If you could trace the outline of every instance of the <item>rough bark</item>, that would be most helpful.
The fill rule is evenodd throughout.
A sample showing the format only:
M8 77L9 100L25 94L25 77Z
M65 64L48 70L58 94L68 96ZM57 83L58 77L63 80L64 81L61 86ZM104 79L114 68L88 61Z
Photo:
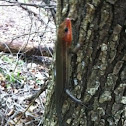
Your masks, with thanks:
M82 100L88 108L75 104L68 98L65 102L62 109L64 126L125 126L126 124L126 77L126 0L92 0L92 2L89 0L70 0L69 1L58 0L57 19L58 25L65 17L69 17L73 19L72 23L73 27L73 48L77 43L81 43L82 45L81 49L76 54L72 55L71 62L71 88L72 92L77 98ZM44 126L57 126L57 118L55 112L54 89L55 84L51 84L48 89L47 101L44 118Z

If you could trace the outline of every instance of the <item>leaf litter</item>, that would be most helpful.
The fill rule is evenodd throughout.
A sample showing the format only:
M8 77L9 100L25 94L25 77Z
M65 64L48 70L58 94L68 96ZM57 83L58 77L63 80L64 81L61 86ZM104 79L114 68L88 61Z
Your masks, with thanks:
M26 109L29 105L32 99L32 96L38 92L49 76L50 66L45 63L41 64L32 62L27 62L27 60L23 60L17 55L19 54L9 54L2 52L0 52L0 109L0 125L14 125L15 123ZM1 6L0 9L0 34L1 38L0 39L0 43L6 43L7 41L11 42L12 40L17 41L22 43L27 42L31 44L37 43L42 45L46 45L47 47L51 45L53 49L54 48L55 36L55 26L51 16L50 17L49 11L46 10L41 8L41 9L36 8L32 9L35 13L40 14L40 19L41 17L42 21L38 20L38 18L24 10L20 7L16 6ZM24 114L18 123L17 126L24 125L22 124L29 125L39 125L43 115L44 111L44 107L46 100L46 91L44 91L35 101ZM4 1L0 1L0 5L8 3ZM46 58L51 58L52 60L52 57L48 57Z

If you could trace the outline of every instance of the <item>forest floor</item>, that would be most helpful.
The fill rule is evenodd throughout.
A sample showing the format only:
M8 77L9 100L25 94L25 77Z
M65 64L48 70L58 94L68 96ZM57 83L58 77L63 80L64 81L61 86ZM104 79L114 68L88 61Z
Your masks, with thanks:
M0 52L0 109L0 125L3 126L13 125L20 126L24 124L27 125L34 125L39 126L41 123L44 111L44 105L46 101L46 90L42 92L40 96L29 106L33 99L33 95L35 95L41 89L42 85L44 85L46 80L48 80L50 67L53 62L53 57L46 57L50 62L43 61L39 63L34 62L34 58L32 61L28 62L27 58L23 57L20 51L17 53L11 53L11 49L9 53L4 53L4 51ZM55 26L52 18L48 9L41 8L29 7L25 9L20 6L4 6L6 5L10 5L10 3L4 1L0 1L0 38L0 43L5 43L5 46L7 41L12 42L12 40L22 43L27 43L31 44L38 43L38 45L43 45L54 48L55 36ZM37 5L41 3L37 1ZM28 110L25 112L26 108ZM17 120L19 122L16 124ZM35 14L31 13L34 12ZM10 47L5 47L8 48Z

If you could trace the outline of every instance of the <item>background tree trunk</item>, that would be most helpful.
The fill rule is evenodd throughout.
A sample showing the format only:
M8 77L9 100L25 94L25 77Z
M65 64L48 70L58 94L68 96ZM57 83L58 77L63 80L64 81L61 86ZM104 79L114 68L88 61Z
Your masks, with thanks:
M2 51L8 53L24 53L28 56L35 55L42 56L40 55L47 56L51 56L51 53L52 53L54 52L51 50L54 50L50 47L45 47L43 44L43 46L37 43L26 43L28 42L24 43L19 41L14 41L12 42L0 42L0 51ZM50 53L49 54L49 51L52 52Z
M69 2L65 0L58 0L57 13L57 24L59 24L64 18L68 17L72 18L73 36L73 48L77 43L81 43L82 45L81 49L76 54L72 55L71 60L71 88L72 92L77 98L82 100L88 108L79 105L72 102L69 98L65 100L65 102L62 109L64 126L125 126L126 124L126 76L126 0L92 0L92 2L89 0L70 0ZM54 88L55 84L49 86L49 89L47 97L47 102L44 117L44 126L58 126L56 114L55 109L54 92Z

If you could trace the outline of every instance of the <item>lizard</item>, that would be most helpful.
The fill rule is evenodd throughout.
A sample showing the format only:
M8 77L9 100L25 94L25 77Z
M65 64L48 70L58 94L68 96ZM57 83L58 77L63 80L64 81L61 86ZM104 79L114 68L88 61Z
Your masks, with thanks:
M64 95L65 93L74 101L80 104L82 104L82 101L78 99L72 95L68 88L69 86L69 71L70 59L69 57L70 53L70 49L72 41L72 29L71 20L70 18L66 18L59 26L58 31L56 47L56 77L55 94L56 107L56 111L58 118L59 126L62 126L62 105L64 101ZM77 45L77 49L75 49L73 50L78 50L78 48L80 48L81 47Z

